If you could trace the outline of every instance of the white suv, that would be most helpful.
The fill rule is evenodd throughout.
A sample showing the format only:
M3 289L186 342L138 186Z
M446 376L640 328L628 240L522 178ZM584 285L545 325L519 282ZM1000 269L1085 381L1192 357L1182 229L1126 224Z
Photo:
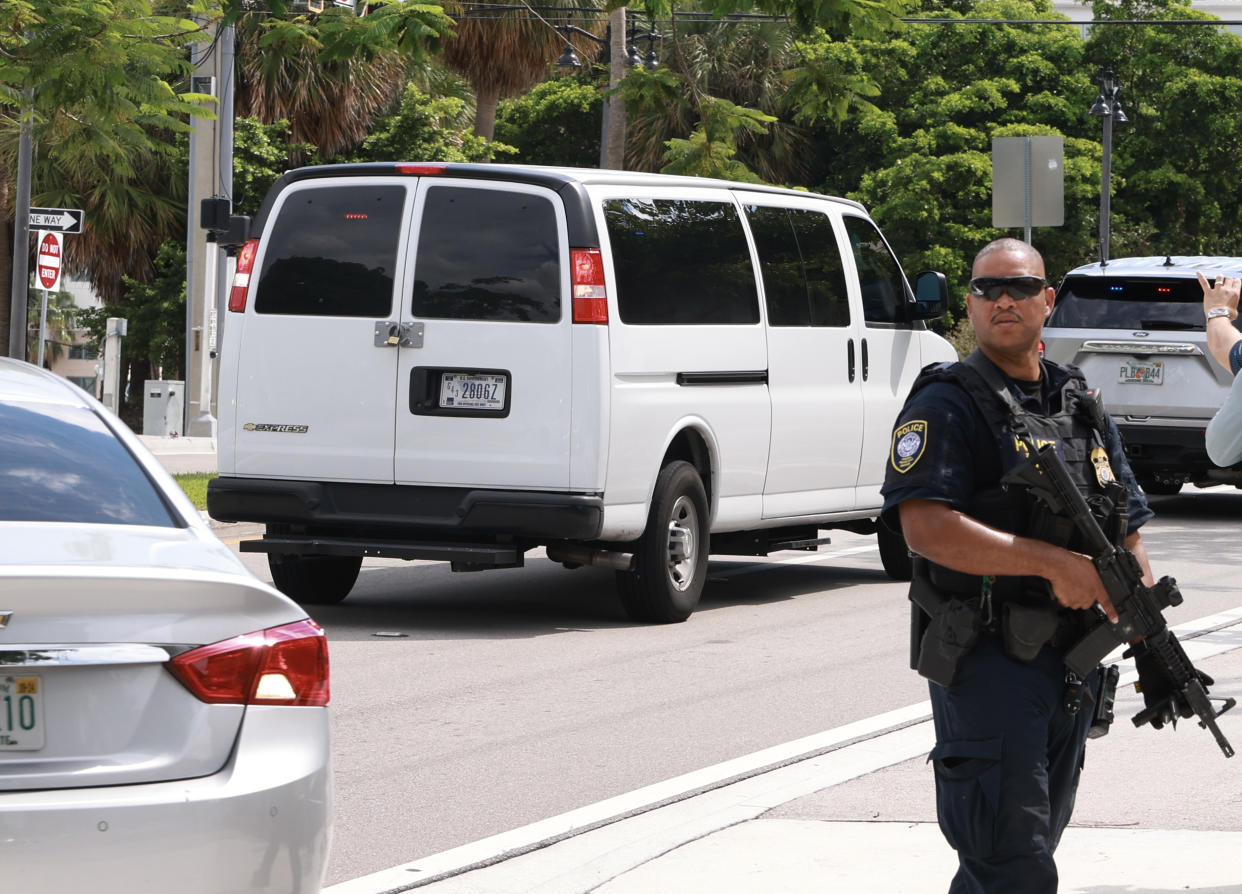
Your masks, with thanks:
M1197 485L1229 484L1242 487L1242 467L1219 469L1206 456L1204 428L1224 400L1234 377L1213 360L1207 347L1201 288L1195 273L1201 270L1207 278L1242 275L1242 258L1161 256L1118 259L1082 266L1069 272L1058 289L1054 310L1044 330L1045 357L1081 367L1090 386L1101 390L1105 407L1119 426L1131 465L1141 485L1150 494L1175 494L1186 481Z

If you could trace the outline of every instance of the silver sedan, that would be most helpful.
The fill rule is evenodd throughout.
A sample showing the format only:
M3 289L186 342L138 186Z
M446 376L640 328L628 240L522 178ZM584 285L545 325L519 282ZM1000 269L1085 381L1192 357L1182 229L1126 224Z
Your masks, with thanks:
M316 892L321 886L331 831L328 656L324 633L297 605L250 574L212 532L173 480L119 420L73 384L22 362L0 358L0 864L6 887L14 891L89 890L93 892Z

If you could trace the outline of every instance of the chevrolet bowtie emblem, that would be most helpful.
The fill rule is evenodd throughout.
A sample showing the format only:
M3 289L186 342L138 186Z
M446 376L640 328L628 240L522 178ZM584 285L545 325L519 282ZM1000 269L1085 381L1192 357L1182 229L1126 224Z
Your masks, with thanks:
M4 629L7 625L12 615L12 611L0 611L0 629Z

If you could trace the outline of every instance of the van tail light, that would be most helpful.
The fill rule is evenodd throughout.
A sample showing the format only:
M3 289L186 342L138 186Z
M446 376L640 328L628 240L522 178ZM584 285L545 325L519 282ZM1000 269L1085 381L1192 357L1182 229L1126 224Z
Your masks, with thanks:
M608 314L602 257L599 249L571 249L573 323L608 324Z
M216 704L325 706L329 703L329 666L326 638L321 626L308 619L202 646L176 656L168 664L169 670L192 694L205 703Z
M236 268L228 304L228 310L232 312L241 312L245 311L252 270L259 243L259 239L250 239L244 243L238 254Z
M1045 342L1041 339L1038 343L1038 356L1042 359L1045 355Z

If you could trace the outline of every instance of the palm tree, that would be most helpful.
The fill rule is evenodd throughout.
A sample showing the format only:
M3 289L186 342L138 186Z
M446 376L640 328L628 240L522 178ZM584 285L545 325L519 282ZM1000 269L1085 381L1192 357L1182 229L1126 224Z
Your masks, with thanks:
M547 78L554 62L566 45L566 35L555 27L567 22L599 36L604 32L607 23L596 0L573 0L572 5L587 12L581 20L551 19L532 15L531 6L516 0L501 0L489 5L488 13L464 13L458 0L450 0L444 5L457 22L455 36L445 41L442 60L446 66L466 77L474 87L476 111L475 134L489 140L493 138L496 109L499 99L518 94ZM599 54L600 44L578 35L570 39L578 55L586 65ZM500 6L511 6L514 13L495 11Z
M392 107L404 88L406 61L396 49L382 50L345 57L325 58L322 47L308 23L279 22L264 14L248 13L240 18L236 27L237 85L235 95L235 114L239 117L254 116L267 125L286 118L290 123L290 143L312 143L327 157L353 148L367 135L372 118Z
M782 73L796 64L792 31L787 24L689 23L675 21L661 42L661 65L656 82L629 98L630 118L629 165L638 170L658 171L664 166L668 140L689 137L700 123L702 106L712 98L724 99L735 105L781 118L767 125L768 134L739 133L737 159L769 183L804 183L810 169L811 142L805 130L789 122L789 115L780 116L788 87Z

